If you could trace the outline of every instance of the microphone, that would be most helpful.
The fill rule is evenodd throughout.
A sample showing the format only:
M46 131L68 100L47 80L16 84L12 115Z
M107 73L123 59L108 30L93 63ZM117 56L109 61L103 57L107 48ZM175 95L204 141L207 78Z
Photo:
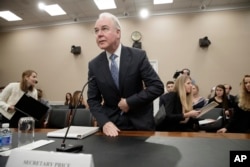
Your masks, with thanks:
M71 118L70 122L66 131L65 135L61 144L61 147L56 149L56 151L61 152L78 152L82 151L83 147L83 145L71 145L68 147L66 147L65 140L66 142L67 135L72 124L72 120L74 120L75 114L77 110L77 106L79 105L81 101L81 96L82 98L83 94L85 88L88 84L90 82L96 77L94 76L92 77L90 77L90 78L84 85L80 94L80 96L78 100L78 102L73 111L73 114Z

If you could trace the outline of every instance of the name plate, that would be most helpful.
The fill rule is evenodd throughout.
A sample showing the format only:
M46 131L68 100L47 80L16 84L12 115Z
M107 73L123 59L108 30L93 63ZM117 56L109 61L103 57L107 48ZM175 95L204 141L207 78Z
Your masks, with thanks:
M6 165L6 167L11 167L15 166L22 167L78 167L82 166L87 167L94 167L93 159L91 154L73 153L50 152L43 151L31 150L30 150L19 149L17 150L13 150L11 153Z

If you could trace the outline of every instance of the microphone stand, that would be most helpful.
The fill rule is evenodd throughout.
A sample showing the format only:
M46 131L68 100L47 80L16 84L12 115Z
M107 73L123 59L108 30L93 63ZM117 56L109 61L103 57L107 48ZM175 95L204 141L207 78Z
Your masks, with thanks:
M73 114L67 129L60 148L56 148L56 151L61 152L78 152L82 151L83 147L83 145L71 145L67 147L66 146L65 142L67 137L67 135L72 124L73 119L74 121L75 114L77 110L78 105L80 105L81 99L82 96L83 98L83 93L85 88L89 82L93 80L94 78L95 77L91 77L87 82L87 83L85 83L80 94L80 96L78 102L73 111Z

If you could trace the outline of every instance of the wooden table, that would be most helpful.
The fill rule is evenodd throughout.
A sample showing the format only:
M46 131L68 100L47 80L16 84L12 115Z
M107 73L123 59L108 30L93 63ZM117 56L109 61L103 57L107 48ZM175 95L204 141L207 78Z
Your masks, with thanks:
M152 136L156 136L175 137L192 137L209 138L217 138L236 139L250 139L250 134L240 133L216 133L198 132L167 132L149 131L122 131L118 134L121 136L142 136L147 137ZM40 133L46 133L57 129L48 129L44 128L46 129L36 129L35 132ZM102 131L95 134L98 135L103 135ZM11 129L16 132L17 132L17 129Z

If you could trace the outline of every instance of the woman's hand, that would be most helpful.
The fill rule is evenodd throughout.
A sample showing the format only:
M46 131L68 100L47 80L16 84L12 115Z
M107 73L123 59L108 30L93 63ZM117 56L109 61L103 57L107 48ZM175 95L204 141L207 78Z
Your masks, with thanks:
M9 113L13 113L15 111L15 107L13 106L9 106L7 112Z
M192 110L186 113L184 113L184 117L187 118L191 117L196 118L200 113L200 111Z

